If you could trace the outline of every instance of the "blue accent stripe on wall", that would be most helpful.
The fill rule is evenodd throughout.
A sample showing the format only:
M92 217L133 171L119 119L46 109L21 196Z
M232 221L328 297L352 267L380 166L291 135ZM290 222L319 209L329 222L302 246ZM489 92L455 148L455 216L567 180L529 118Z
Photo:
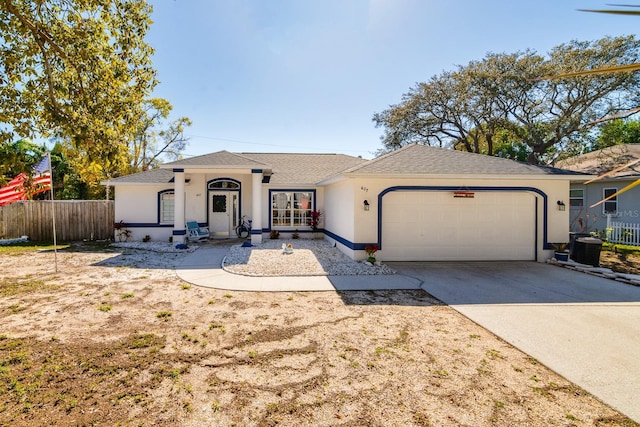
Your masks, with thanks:
M186 235L186 230L173 230L172 234L176 236Z
M261 173L264 171L261 169L253 169L252 168L251 173L258 174L256 173Z
M174 226L173 224L163 223L164 224L156 223L124 223L125 227L134 228L173 228Z
M364 250L366 246L373 245L376 243L355 243L348 240L326 229L321 231L328 237L333 239L339 243L352 250Z
M176 172L184 172L184 168L173 168L173 172L175 173Z

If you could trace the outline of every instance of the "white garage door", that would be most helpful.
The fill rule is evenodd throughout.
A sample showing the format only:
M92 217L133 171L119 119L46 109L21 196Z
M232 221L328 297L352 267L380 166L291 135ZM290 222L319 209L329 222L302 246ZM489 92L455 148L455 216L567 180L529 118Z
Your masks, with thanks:
M475 192L474 198L454 198L452 192L407 191L398 191L385 194L382 200L382 226L381 259L388 261L516 260L533 260L535 256L535 195L525 192Z

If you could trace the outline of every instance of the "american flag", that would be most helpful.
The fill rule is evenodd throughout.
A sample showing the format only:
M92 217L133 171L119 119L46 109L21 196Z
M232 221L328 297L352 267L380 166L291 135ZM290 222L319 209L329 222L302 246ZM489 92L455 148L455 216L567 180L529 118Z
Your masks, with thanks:
M28 180L28 175L24 173L20 174L13 179L5 186L0 189L0 206L7 205L22 200L28 200L31 196L50 190L52 182L50 173L43 173L51 170L48 154L39 163L34 166L34 171L37 175L32 180L32 185L29 187L25 186Z

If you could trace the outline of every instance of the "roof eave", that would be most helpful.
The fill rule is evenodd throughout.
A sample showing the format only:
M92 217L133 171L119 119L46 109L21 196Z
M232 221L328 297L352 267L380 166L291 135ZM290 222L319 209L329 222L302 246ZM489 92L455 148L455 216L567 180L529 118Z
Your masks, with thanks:
M182 169L186 172L192 171L193 172L197 171L198 172L207 171L207 170L219 172L224 171L242 171L250 173L254 170L259 169L265 172L272 172L272 167L268 165L223 165L219 166L205 165L184 165L180 166L176 165L164 164L159 166L160 169Z
M475 179L520 180L540 179L543 180L556 180L560 179L569 180L582 180L586 181L595 177L595 175L573 174L461 174L457 173L441 174L431 174L421 173L417 174L367 173L348 172L341 175L347 178L377 178L386 179L390 178L399 179L451 179L456 178Z
M121 182L115 181L101 181L100 184L104 186L114 186L112 187L119 186L160 186L173 187L175 183L171 182L141 182L125 181Z

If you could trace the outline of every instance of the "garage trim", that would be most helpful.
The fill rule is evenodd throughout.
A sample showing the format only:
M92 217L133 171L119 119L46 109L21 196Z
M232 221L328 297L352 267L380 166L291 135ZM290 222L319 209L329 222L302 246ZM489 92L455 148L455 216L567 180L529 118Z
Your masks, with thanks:
M543 249L551 249L551 245L548 242L547 236L548 220L548 196L541 190L535 187L513 186L471 186L462 188L461 186L394 186L386 189L379 193L378 198L378 248L383 249L382 234L382 212L383 196L391 192L400 191L459 191L462 189L465 191L497 191L512 192L516 191L525 192L532 192L538 194L543 199ZM537 262L538 230L538 199L535 197L535 240L536 250L534 251Z

